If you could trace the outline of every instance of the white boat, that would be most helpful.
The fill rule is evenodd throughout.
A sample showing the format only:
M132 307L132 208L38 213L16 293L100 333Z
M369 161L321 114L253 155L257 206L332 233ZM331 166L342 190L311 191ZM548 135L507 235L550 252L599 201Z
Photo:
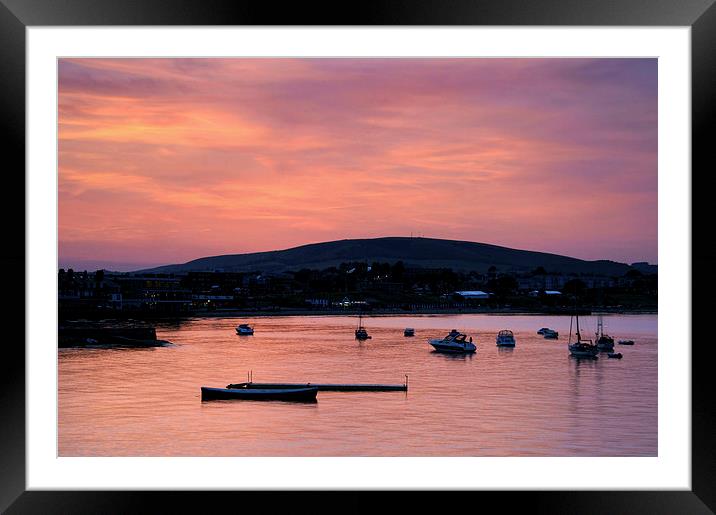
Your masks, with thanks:
M514 347L516 344L514 337L513 332L509 330L501 330L498 334L496 340L496 345L503 347Z
M404 336L409 337L411 337L415 335L415 329L413 328L405 328L404 331Z
M241 324L236 327L236 330L237 334L242 335L253 335L254 333L254 329L248 324Z
M430 339L429 344L434 347L436 351L451 353L473 353L476 351L476 347L472 342L471 336L467 341L467 336L454 329L443 339Z
M596 341L596 345L600 351L609 352L613 351L614 347L614 340L610 335L604 334L603 329L603 323L602 316L598 315L597 331L595 334Z
M582 340L579 328L578 314L575 314L576 322L576 341L571 344L572 330L572 325L570 321L570 335L568 344L568 348L571 355L578 358L587 358L596 359L598 358L599 348L593 344L591 340Z

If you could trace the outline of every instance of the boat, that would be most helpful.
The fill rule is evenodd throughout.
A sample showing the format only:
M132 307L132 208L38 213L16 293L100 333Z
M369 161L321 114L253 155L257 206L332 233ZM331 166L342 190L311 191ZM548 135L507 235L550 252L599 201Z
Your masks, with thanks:
M611 358L620 359L623 357L621 353L617 353L609 352L608 354L608 358Z
M620 340L619 339L618 344L623 345L634 345L634 341L632 340Z
M593 344L591 340L582 340L579 328L578 314L574 314L572 318L576 318L576 341L571 344L572 330L572 325L570 319L570 333L568 345L568 348L571 355L578 358L587 358L596 359L598 358L599 348Z
M399 391L408 391L407 376L404 384L340 384L330 383L326 384L318 383L263 383L245 382L226 385L226 389L271 389L273 390L280 389L316 388L320 391L347 392L376 392Z
M414 328L405 328L404 332L404 336L407 337L411 337L415 335L415 331Z
M596 341L596 345L600 351L609 352L613 351L614 345L614 340L611 336L604 334L603 329L603 323L602 316L598 315L597 332L595 333Z
M509 330L501 330L498 334L496 340L496 345L503 347L514 347L516 343L514 337L513 332Z
M236 330L237 334L242 335L253 335L254 333L254 329L248 324L241 324L236 327Z
M544 338L547 339L558 339L558 332L550 329L547 329L543 334Z
M359 315L359 325L357 329L355 331L355 338L360 341L370 339L372 338L368 333L364 326L362 324L362 315Z
M458 353L473 353L476 351L476 347L472 342L472 338L470 337L468 342L466 335L454 329L443 339L430 339L429 343L437 352Z
M537 332L537 334L543 335L544 334L547 332L553 331L552 330L552 329L544 327L545 328L540 328Z
M275 400L301 402L315 402L318 390L316 387L274 389L264 389L242 388L233 389L208 387L201 386L201 397L202 401L213 400Z

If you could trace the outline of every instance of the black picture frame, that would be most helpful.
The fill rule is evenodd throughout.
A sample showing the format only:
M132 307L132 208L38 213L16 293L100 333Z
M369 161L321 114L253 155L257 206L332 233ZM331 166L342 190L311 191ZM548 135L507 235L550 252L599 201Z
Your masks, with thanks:
M169 492L25 491L25 366L24 329L25 299L23 279L29 271L25 264L25 226L17 222L19 209L24 211L25 120L25 28L29 26L100 25L462 25L685 26L691 27L692 119L692 278L692 334L684 328L684 339L703 333L710 305L706 293L715 291L716 244L704 229L710 223L708 174L713 167L714 145L708 139L716 123L716 0L531 0L371 1L325 4L321 2L283 3L230 0L0 0L0 75L4 158L3 179L13 198L0 203L7 242L0 258L5 280L8 313L6 339L0 364L3 387L0 391L0 508L8 513L120 513L165 512L206 512L218 502L230 502L236 511L249 503L260 503L269 513L290 494L274 492ZM692 487L691 491L483 492L454 493L451 504L468 495L473 506L486 500L499 502L501 512L526 503L531 511L554 513L713 513L716 506L715 416L713 407L714 375L710 371L715 346L707 338L692 347ZM290 500L293 509L331 507L340 511L365 511L373 505L373 492L351 492L339 499L324 492L294 492ZM412 492L405 501L427 508L443 506L442 501L427 497L425 492Z

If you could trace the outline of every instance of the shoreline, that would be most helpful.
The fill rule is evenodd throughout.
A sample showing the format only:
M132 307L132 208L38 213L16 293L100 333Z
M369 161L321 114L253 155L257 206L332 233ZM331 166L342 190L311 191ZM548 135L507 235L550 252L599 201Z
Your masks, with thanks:
M366 311L352 310L307 310L293 309L271 310L245 310L237 309L187 313L179 315L160 316L162 315L148 316L144 314L132 314L125 320L146 321L164 321L197 318L243 318L266 317L295 316L357 316L361 315L365 317L384 316L433 316L471 314L513 316L568 316L572 313L568 311L525 310L521 309L450 309L438 310L432 309L407 311L391 309ZM600 314L607 315L658 315L658 311L654 309L583 309L579 314L585 316ZM104 318L104 320L112 319L110 315ZM84 317L79 317L73 320L79 320Z

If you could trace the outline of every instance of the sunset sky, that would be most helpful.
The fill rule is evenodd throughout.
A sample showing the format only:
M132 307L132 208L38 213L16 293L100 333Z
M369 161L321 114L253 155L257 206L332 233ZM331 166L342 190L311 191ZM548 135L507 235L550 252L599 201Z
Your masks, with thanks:
M657 262L657 59L241 59L60 59L59 64L59 263L63 267L130 270L149 265L185 262L202 256L280 249L310 243L349 238L416 235L481 242L584 258Z

